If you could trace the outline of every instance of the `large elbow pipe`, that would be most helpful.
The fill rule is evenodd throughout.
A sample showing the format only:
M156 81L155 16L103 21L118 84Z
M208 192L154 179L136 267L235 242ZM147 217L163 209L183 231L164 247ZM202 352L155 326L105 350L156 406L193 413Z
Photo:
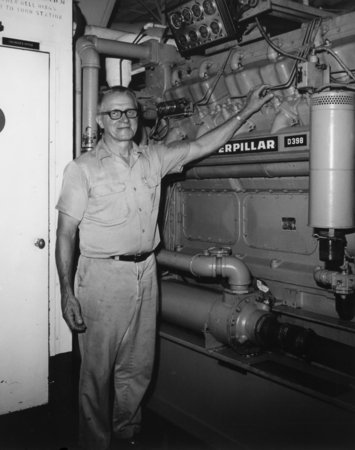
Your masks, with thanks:
M248 292L248 289L251 284L251 276L248 268L243 261L235 257L222 255L223 256L196 254L198 255L189 255L184 253L165 250L161 250L157 255L157 262L165 266L189 272L195 276L214 277L221 276L227 278L230 289L234 292L239 294Z
M81 61L81 68L83 69L82 122L82 147L85 151L95 147L97 140L97 125L96 121L99 85L99 76L100 62L99 53L101 53L119 58L132 59L138 59L144 61L150 61L154 56L154 45L149 41L139 45L125 42L98 38L95 36L81 36L76 43L76 48Z

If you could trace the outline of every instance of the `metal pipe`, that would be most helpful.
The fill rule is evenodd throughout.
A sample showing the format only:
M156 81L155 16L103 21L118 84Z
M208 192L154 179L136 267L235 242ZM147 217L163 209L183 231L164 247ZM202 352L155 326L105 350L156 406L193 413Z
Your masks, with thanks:
M310 362L315 362L338 371L354 376L355 372L355 348L317 335L313 330L304 328L294 324L278 322L276 316L264 315L259 321L256 327L256 335L258 344L264 347L272 349L277 348L281 348L285 351L301 357Z
M87 119L82 124L82 128L83 138L82 147L88 150L95 147L98 139L97 132L97 125L96 120L98 100L99 74L97 70L83 70L83 92L87 94L83 96L83 116ZM88 87L95 87L91 89Z
M90 36L83 36L78 39L76 44L76 48L81 59L81 64L82 68L93 68L100 69L100 62L98 52L94 43L91 41Z
M247 341L270 350L282 350L304 359L309 362L314 362L354 377L355 371L355 351L354 347L325 338L316 334L313 330L289 323L279 322L276 315L270 312L266 305L258 303L259 308L255 308L249 300L249 295L243 296L234 295L234 302L225 302L223 296L216 292L200 287L187 285L182 283L162 280L161 285L161 311L163 320L189 329L196 332L210 332L215 339L238 350L237 340L241 345Z
M134 59L149 59L151 55L151 46L142 44L138 45L129 43L104 39L100 39L95 36L83 36L76 42L76 48L81 60L81 66L83 70L82 121L81 131L82 135L82 148L89 150L95 147L97 140L97 125L96 120L98 97L100 60L99 53L103 53L121 58ZM79 154L78 149L75 153Z
M190 179L221 178L232 178L255 177L268 177L266 178L293 176L309 176L309 161L300 161L298 162L266 163L240 164L225 166L199 166L186 170L186 178Z
M149 45L145 44L136 44L128 43L120 41L115 41L107 39L98 38L95 36L86 36L87 40L93 43L98 53L105 54L111 56L115 56L119 58L136 59L149 59L151 51Z
M75 51L75 98L74 103L75 101L75 148L74 150L75 154L75 158L81 155L81 138L82 134L81 125L82 109L81 111L82 105L82 76L81 62L80 57L77 51Z
M209 70L213 63L213 60L209 59L207 60L203 60L199 67L199 72L198 70L199 78L202 79L207 78L209 75Z
M209 332L217 341L227 345L233 345L233 313L235 313L236 303L228 303L224 301L224 296L212 291L197 287L189 286L176 282L177 283L161 281L161 296L162 300L161 305L162 318L167 321L176 325L185 327L196 332ZM239 296L233 295L237 298Z
M221 298L221 294L213 291L180 283L169 282L162 280L161 285L161 312L164 320L200 333L205 329L208 322L209 312L216 300Z
M271 130L270 129L270 134L274 134L279 132L281 129L293 126L296 123L297 119L297 115L295 114L291 114L291 112L281 108L277 113L274 119Z
M229 286L234 292L243 293L247 292L251 282L251 276L249 270L243 261L233 256L226 256L206 255L202 254L192 255L185 254L181 252L170 251L162 249L157 255L157 260L160 264L177 269L189 272L196 276L214 277L221 276L227 278Z
M98 95L100 61L99 56L94 44L84 36L79 38L76 44L76 48L81 60L81 66L83 70L83 80L82 111L82 117L83 117L81 129L82 133L82 142L81 147L86 150L89 150L95 146L97 142L97 126L96 119Z
M233 72L239 69L242 65L241 61L245 54L246 53L239 50L238 50L234 52L231 58L230 66Z

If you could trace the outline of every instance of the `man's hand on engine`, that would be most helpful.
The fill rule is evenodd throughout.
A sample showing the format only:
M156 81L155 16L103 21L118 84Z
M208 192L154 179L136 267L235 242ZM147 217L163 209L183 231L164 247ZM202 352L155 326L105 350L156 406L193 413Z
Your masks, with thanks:
M274 97L273 93L269 91L269 85L259 85L252 88L248 93L245 107L243 109L243 116L248 118L261 109L262 106L268 102Z

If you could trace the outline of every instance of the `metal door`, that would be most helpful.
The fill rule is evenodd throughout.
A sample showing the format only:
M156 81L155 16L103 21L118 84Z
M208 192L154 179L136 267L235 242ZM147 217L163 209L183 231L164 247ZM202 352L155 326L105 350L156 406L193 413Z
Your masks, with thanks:
M49 55L45 53L5 47L0 47L0 209L0 390L0 414L6 413L43 404L48 401L48 278L49 274L48 227L49 220L48 201L48 190L49 172L48 168L49 128Z

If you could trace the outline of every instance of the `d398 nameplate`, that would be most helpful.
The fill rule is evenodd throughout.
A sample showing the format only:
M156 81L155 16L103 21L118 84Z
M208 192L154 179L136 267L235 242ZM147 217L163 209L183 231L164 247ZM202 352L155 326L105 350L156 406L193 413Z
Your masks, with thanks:
M224 154L228 155L233 154L261 152L265 152L278 151L278 137L270 137L268 138L263 138L247 139L235 141L231 141L227 143L216 152L216 154Z
M284 139L284 147L298 147L307 146L307 134L296 134L298 135L293 135L285 136Z

